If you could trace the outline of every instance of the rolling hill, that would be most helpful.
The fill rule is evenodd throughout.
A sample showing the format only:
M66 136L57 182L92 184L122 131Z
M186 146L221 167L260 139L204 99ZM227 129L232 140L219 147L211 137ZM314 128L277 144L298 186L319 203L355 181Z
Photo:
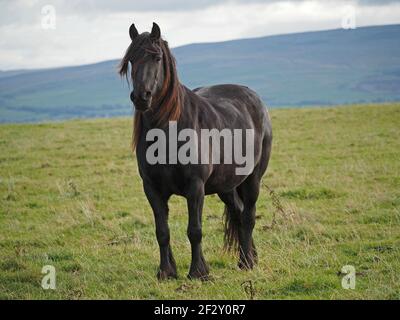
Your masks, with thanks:
M351 30L336 30L312 32L236 40L216 43L204 43L187 45L173 49L178 65L181 82L190 88L219 83L240 83L255 89L270 107L326 105L353 103L395 101L400 100L400 25L389 26L367 27ZM129 99L129 90L126 82L116 74L117 59L83 66L35 70L0 71L0 122L19 122L53 120L83 117L106 117L132 114L132 105Z

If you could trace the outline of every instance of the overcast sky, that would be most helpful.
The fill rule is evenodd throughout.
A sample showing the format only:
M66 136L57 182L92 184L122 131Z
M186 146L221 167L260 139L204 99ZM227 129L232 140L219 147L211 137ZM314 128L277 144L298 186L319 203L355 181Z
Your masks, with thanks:
M294 0L285 1L249 0L174 0L170 1L164 0L125 1L89 0L83 1L69 0L0 0L0 70L23 68L37 68L84 64L110 59L120 58L129 44L128 28L133 21L141 32L150 30L153 20L159 24L164 38L174 47L190 43L218 41L295 32L341 28L344 21L355 21L355 27L400 23L400 1L370 0L347 1L339 0L310 1Z

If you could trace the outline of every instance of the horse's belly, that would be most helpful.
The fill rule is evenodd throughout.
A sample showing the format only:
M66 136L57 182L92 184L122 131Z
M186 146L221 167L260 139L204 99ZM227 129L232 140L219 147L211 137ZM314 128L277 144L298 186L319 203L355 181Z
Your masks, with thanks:
M235 170L235 166L231 165L220 165L214 169L212 173L205 183L205 194L221 193L229 191L233 189L242 183L247 177L247 175L237 175Z

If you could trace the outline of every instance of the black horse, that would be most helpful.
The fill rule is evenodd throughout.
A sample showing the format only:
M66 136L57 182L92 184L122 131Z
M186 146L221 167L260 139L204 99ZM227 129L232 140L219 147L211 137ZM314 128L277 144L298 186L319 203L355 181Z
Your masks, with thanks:
M188 278L208 279L209 269L203 255L201 246L202 236L202 210L205 195L217 193L225 205L225 246L239 251L239 268L244 269L251 269L257 261L257 254L252 235L255 224L255 210L262 177L267 168L270 156L272 139L272 130L267 108L255 92L244 86L225 84L199 88L192 91L179 82L174 59L169 49L167 42L162 39L159 26L153 22L152 31L139 34L133 23L128 31L132 41L120 63L119 72L121 76L130 76L134 88L130 97L135 106L134 125L132 141L137 156L139 171L142 179L145 193L154 213L157 239L160 250L160 267L157 275L158 279L177 278L177 271L170 244L170 234L168 224L168 201L171 195L179 195L186 198L189 212L187 234L191 245L192 257ZM198 132L202 129L254 130L254 165L247 175L237 175L235 169L240 166L236 163L185 164L172 162L167 164L150 164L146 158L146 150L153 143L145 138L150 129L159 128L169 136L169 121L176 121L178 130L189 128Z

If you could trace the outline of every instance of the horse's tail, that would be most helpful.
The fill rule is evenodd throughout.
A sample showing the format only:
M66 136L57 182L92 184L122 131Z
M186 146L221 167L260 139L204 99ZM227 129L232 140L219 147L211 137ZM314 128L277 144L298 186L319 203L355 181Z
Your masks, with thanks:
M240 213L225 206L224 215L225 220L224 223L224 248L228 251L239 251L239 239L240 217Z

